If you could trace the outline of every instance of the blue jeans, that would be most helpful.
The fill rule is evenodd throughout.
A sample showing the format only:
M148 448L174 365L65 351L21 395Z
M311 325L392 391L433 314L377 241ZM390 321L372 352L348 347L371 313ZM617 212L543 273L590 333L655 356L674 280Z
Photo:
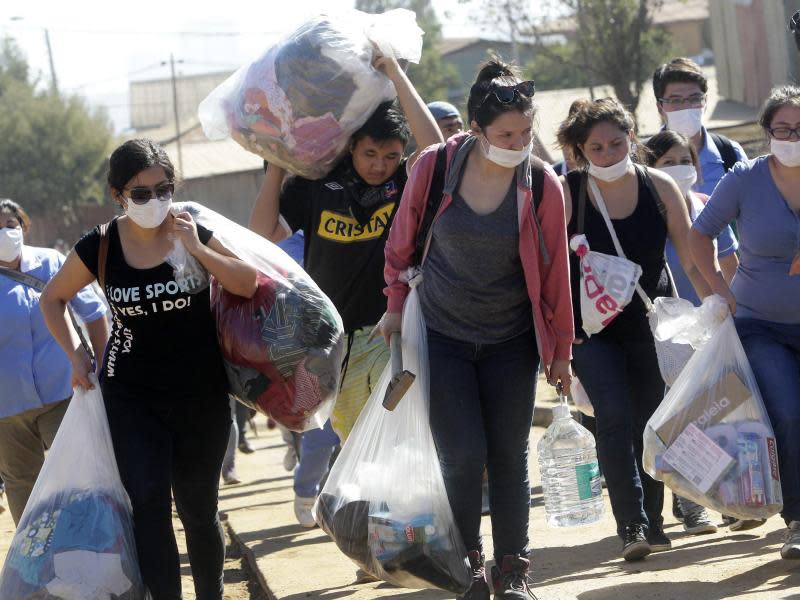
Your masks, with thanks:
M480 528L482 482L484 467L488 469L491 516L495 560L507 555L527 555L530 494L528 471L528 440L532 419L539 358L533 330L499 344L477 344L456 340L428 330L428 347L430 367L430 423L449 500L457 526L468 551L481 550Z
M297 496L309 498L317 496L320 490L321 483L328 472L330 459L339 441L338 435L334 432L329 418L322 429L315 429L304 432L301 441L299 462L294 474L294 491Z
M646 473L642 464L644 427L665 396L665 386L659 370L653 339L650 335L643 339L623 341L603 338L596 335L581 343L573 345L573 366L593 405L596 419L596 437L599 461L605 477L618 532L621 536L625 525L636 524L661 526L664 494L664 486Z
M787 523L793 520L800 520L800 324L783 324L747 318L736 318L735 322L739 336L753 371L776 437L783 498L783 510L781 514Z
M197 600L223 600L224 535L217 513L219 476L231 426L231 409L225 392L210 393L207 397L178 401L168 397L143 399L142 395L104 386L103 393L114 450L122 482L131 500L138 559L143 579L155 600L181 600L180 562L172 521L172 495L185 530L188 553Z

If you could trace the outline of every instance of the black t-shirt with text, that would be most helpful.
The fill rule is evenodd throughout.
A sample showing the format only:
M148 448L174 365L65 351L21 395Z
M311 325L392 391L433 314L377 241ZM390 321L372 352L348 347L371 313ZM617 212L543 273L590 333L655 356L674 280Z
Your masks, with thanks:
M106 350L102 374L103 387L119 387L128 391L142 390L142 400L147 400L148 391L157 397L184 398L210 395L227 390L227 381L210 306L209 286L192 295L179 287L175 280L172 267L166 262L149 269L132 268L125 260L115 219L108 229L109 241L105 277L105 293L111 309L112 331ZM79 240L74 249L90 272L97 277L100 231L98 226ZM214 233L198 225L198 234L202 244L207 244Z
M393 176L380 186L368 186L355 172L348 157L324 179L310 180L295 176L288 178L281 193L279 210L293 231L304 230L305 269L340 312L347 332L377 323L387 307L384 292L384 247L390 226L407 180L406 160L402 161ZM355 196L372 198L362 205L356 202Z

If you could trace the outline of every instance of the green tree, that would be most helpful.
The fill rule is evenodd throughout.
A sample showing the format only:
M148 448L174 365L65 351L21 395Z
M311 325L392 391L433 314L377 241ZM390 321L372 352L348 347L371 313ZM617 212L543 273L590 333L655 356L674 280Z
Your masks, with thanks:
M418 25L424 30L422 53L420 64L409 66L408 75L421 97L427 102L437 100L446 99L448 88L458 85L459 81L458 73L454 66L444 62L438 48L442 38L441 27L430 0L356 0L355 7L359 10L370 13L377 14L396 8L406 8L416 13Z
M549 47L547 52L538 52L534 59L525 66L525 74L536 81L536 89L541 91L585 87L591 83L585 72L576 66L578 53L578 46L573 40L564 44L556 44Z
M103 172L112 137L109 121L104 111L89 109L82 98L37 90L37 82L31 79L28 65L18 47L11 39L5 38L0 46L0 139L4 140L0 146L0 197L9 197L19 202L30 212L37 215L60 213L66 224L74 220L74 207L87 203L101 203L104 197Z
M663 4L663 0L542 0L536 19L530 9L530 0L481 0L476 5L475 0L459 0L463 3L478 7L472 14L473 21L481 24L498 23L498 30L513 44L525 40L534 44L540 57L534 66L536 81L553 85L562 77L565 85L571 85L578 80L583 81L582 85L607 84L612 87L618 100L635 113L644 84L649 80L655 67L670 55L671 45L668 33L662 28L653 26L653 15ZM553 43L553 34L565 34L568 38L567 44ZM551 76L543 72L544 68L555 71Z

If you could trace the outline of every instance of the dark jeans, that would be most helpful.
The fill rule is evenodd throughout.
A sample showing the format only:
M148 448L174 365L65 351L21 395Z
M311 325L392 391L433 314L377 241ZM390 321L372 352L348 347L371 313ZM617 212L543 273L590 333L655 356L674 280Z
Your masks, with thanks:
M788 524L792 520L800 520L800 324L784 324L752 319L736 318L735 323L744 349L753 371L776 437L783 501L782 516Z
M663 522L662 512L665 487L646 473L642 464L644 427L664 397L665 386L659 370L654 344L651 336L635 341L621 341L602 338L596 335L580 344L573 345L573 366L593 404L596 421L596 437L599 461L602 466L619 535L626 525L636 523L661 526Z
M428 347L430 366L430 421L449 500L467 551L482 549L480 534L482 478L484 467L488 469L491 516L495 560L510 554L527 555L530 496L528 473L528 438L531 426L539 358L533 331L499 344L476 344L456 340L428 330Z
M167 398L148 398L108 389L104 386L104 396L115 454L123 484L131 499L139 564L143 578L155 600L181 600L180 562L172 521L171 493L184 528L197 600L222 600L223 593L224 536L218 516L218 480L232 422L227 394L223 392L180 401Z

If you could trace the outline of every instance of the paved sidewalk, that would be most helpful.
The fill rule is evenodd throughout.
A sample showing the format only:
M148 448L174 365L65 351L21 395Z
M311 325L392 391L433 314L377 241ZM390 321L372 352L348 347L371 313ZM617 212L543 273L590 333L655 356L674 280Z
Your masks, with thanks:
M736 535L723 527L718 534L696 537L688 536L669 514L666 519L666 530L675 542L673 551L652 555L640 563L625 563L619 556L620 546L606 497L607 514L600 523L586 527L557 530L546 526L535 451L531 454L532 500L530 536L532 541L535 590L541 600L691 599L695 600L800 598L800 564L780 560L778 553L783 535L783 523L777 516L758 529ZM257 575L273 599L283 600L352 598L357 599L395 598L429 600L452 598L452 594L429 590L404 590L381 583L354 585L356 567L320 529L304 530L294 520L291 476L282 467L284 448L277 431L266 432L259 416L259 437L250 439L257 451L249 456L237 454L238 472L243 484L222 488L222 509L226 512L235 537L246 547L245 554L257 568ZM489 517L482 524L486 548L491 548ZM532 449L545 429L537 426L530 431Z

